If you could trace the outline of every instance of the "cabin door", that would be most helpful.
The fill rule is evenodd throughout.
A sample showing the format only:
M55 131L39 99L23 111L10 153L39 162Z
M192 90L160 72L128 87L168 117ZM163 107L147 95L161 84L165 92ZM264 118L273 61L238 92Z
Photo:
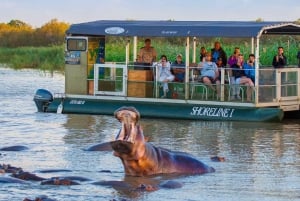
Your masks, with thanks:
M87 59L87 51L88 39L85 37L67 37L66 39L65 62L65 93L70 94L79 94L83 95L87 94Z
M127 81L127 66L124 64L120 64L110 63L106 62L105 64L95 64L94 67L94 95L107 95L122 96L126 96L127 92L126 89L128 88L126 87Z

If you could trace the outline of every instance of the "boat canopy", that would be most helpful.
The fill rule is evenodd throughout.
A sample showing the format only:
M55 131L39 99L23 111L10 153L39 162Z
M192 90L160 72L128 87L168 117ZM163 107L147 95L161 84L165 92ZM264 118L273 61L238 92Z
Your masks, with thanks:
M73 36L79 35L92 36L101 36L105 35L126 36L161 37L239 37L259 37L263 34L277 34L300 35L300 25L289 22L269 22L241 21L143 21L109 20L100 20L85 23L73 24L66 33Z

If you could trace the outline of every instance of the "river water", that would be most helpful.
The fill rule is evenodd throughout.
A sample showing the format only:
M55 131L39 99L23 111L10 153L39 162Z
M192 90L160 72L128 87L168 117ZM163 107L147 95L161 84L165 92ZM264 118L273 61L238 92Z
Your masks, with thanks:
M64 76L57 73L52 74L34 70L14 70L0 67L0 147L15 145L26 145L30 150L18 152L10 152L0 151L0 164L10 164L43 177L66 176L83 176L92 180L73 186L58 186L40 185L40 182L30 182L26 184L14 184L0 183L0 200L20 201L27 197L32 199L42 195L61 201L96 200L141 200L145 201L162 200L183 200L194 201L198 200L213 201L226 200L249 201L263 200L267 201L300 200L300 124L298 120L286 120L280 123L216 122L142 119L141 124L144 128L144 133L154 145L190 153L205 163L215 168L217 172L201 175L174 176L170 177L164 175L148 178L132 177L125 177L121 161L109 152L88 152L83 149L95 144L112 140L120 127L120 123L111 116L82 115L38 113L32 99L36 90L41 87L54 92L64 92ZM116 186L104 186L91 184L95 181L124 181L132 185L147 184L157 185L167 180L173 180L182 184L180 189L170 189L162 188L153 192L142 192L131 189L126 189ZM221 156L226 158L225 162L212 162L210 156ZM40 170L50 170L66 169L71 172L40 173ZM0 176L8 176L6 173Z

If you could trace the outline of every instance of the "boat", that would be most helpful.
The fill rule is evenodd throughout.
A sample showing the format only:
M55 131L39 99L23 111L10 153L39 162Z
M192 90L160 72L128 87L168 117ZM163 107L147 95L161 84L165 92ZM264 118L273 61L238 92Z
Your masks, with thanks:
M269 67L260 66L260 40L263 35L300 35L300 26L290 22L211 21L149 21L99 20L71 25L66 34L65 81L65 94L52 93L46 89L38 89L33 97L39 112L108 115L112 115L117 108L124 106L135 106L144 118L156 118L223 121L281 122L289 111L299 113L300 101L300 68L292 66L275 70ZM248 38L251 43L251 52L256 55L255 70L256 76L252 102L245 102L245 88L240 86L242 98L240 101L231 101L228 95L232 86L229 82L229 76L226 68L221 68L221 93L219 97L214 96L209 87L200 82L194 81L196 56L196 38L210 38L212 37L233 38ZM158 80L156 61L150 65L137 62L137 47L139 38L182 38L185 42L185 72L185 82L169 82L170 92L166 98L161 98L161 84ZM126 39L124 50L124 61L106 61L106 41L107 37ZM264 82L260 81L263 76Z

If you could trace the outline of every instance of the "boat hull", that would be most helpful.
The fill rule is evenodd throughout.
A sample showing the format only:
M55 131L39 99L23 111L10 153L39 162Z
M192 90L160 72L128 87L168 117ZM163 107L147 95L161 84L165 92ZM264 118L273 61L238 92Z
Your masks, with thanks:
M57 112L60 104L63 105L62 113L69 114L67 113L80 114L88 114L113 115L114 111L120 107L125 106L134 106L140 112L143 117L152 118L180 119L195 120L231 121L245 121L268 122L280 122L283 118L284 112L279 108L261 108L245 106L241 106L237 104L225 105L221 103L212 105L213 104L194 102L171 102L167 99L163 100L132 100L125 98L114 99L106 98L99 98L94 99L86 98L77 98L67 97L65 98L55 98L50 104L46 112Z

